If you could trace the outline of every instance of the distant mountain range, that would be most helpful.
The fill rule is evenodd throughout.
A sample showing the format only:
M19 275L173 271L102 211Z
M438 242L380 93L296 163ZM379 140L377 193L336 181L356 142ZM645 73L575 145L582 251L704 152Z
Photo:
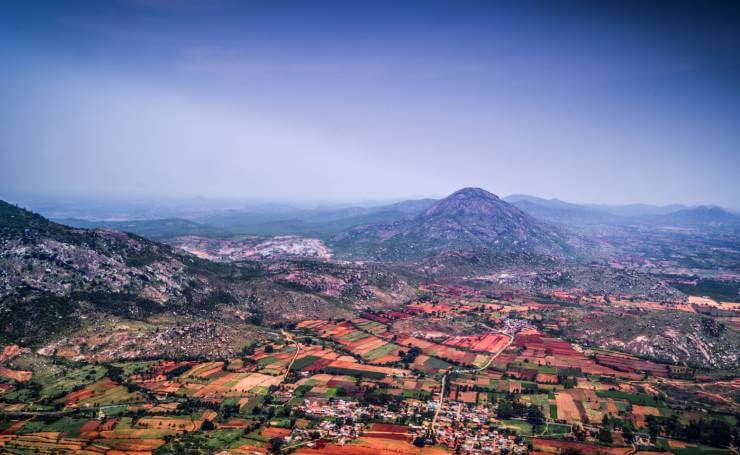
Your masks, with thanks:
M633 226L656 228L702 229L735 232L740 228L740 216L717 207L702 206L690 207L679 205L657 206L638 204L616 206L575 204L556 199L547 199L521 194L500 198L482 189L465 188L442 200L427 199L413 200L372 207L326 207L309 210L273 205L226 211L191 219L171 218L156 220L110 221L90 221L79 219L59 219L60 223L87 229L102 228L128 232L158 241L183 236L201 236L226 239L235 235L273 236L278 235L300 235L320 238L327 242L343 257L387 261L406 261L452 251L474 251L485 254L520 253L555 258L598 257L603 244L596 245L589 239L593 233ZM481 263L501 260L488 258Z
M332 239L332 244L338 249L349 252L352 257L364 257L380 260L409 260L456 250L486 250L494 252L517 252L556 257L567 257L576 253L568 235L562 230L540 221L489 192L478 188L465 188L435 202L418 215L391 223L378 223L359 226L340 233Z
M156 240L187 235L197 235L215 237L238 235L260 235L264 236L285 235L300 235L327 238L349 228L364 224L393 222L416 215L434 203L434 199L421 199L404 201L388 205L369 207L318 208L310 210L298 209L281 205L266 205L245 210L229 210L192 219L174 218L121 221L94 221L77 218L55 218L54 221L71 226L90 229L105 228L132 233Z
M538 219L556 223L583 225L584 224L592 224L611 223L620 221L620 217L611 213L594 209L589 207L565 202L555 199L547 200L531 196L515 195L503 199L525 212Z
M359 226L377 224L391 224L412 218L420 214L438 201L434 199L418 199L376 206L320 207L309 209L299 209L287 205L273 204L254 205L240 209L227 209L220 207L212 211L200 206L189 210L186 206L180 207L183 216L172 215L174 209L161 211L166 216L160 219L148 218L123 221L110 221L92 220L74 215L66 217L58 215L65 212L46 207L55 214L54 221L71 226L85 228L105 228L132 233L157 240L187 235L197 235L213 237L226 237L236 235L300 235L320 238L327 240L345 231ZM604 225L612 226L635 225L720 229L735 229L740 223L738 214L713 206L689 206L678 204L660 206L644 204L611 205L599 204L577 204L555 199L546 199L524 194L514 194L501 199L538 220L571 227L580 232L580 228ZM201 211L196 215L184 215Z
M618 206L602 205L584 205L574 204L555 199L544 199L526 195L512 195L503 199L535 217L547 221L574 226L589 224L641 224L653 226L668 226L688 228L735 228L740 227L740 216L727 211L717 206L697 206L689 207L677 204L664 206L656 206L641 204L635 204Z

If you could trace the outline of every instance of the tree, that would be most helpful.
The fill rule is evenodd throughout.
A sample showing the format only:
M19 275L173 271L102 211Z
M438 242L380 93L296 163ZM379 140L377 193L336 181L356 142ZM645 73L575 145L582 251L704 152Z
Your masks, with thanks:
M242 350L242 355L244 356L248 356L254 354L255 350L255 345L254 343L250 343L246 345L245 345Z
M412 346L406 353L402 355L402 361L405 363L409 363L407 364L413 363L417 356L421 354L422 352L420 348L416 346Z
M539 426L545 422L545 417L540 407L536 406L530 406L527 412L527 421L535 427Z
M661 426L657 419L652 415L647 415L646 420L649 435L652 441L655 441L661 430Z
M732 437L732 430L727 422L717 419L713 419L709 424L707 430L707 435L705 441L710 445L718 447L725 447L730 444Z
M215 429L215 425L209 420L205 420L202 425L201 428L202 431L211 431Z
M497 417L503 419L512 417L513 413L513 409L512 404L508 401L504 399L500 399L497 404Z
M598 440L603 443L608 444L612 444L613 440L611 432L608 428L602 427L601 427L597 435Z
M271 446L271 451L274 453L279 453L281 450L284 444L284 442L283 438L279 437L274 437L269 440L270 448Z

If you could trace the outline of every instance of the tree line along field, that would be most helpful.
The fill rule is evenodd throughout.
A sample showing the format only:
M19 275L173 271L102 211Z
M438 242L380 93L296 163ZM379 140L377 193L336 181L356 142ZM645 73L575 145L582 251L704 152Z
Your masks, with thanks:
M673 366L619 352L592 348L562 339L545 315L558 305L487 298L471 290L462 296L455 288L430 292L424 300L394 309L368 312L350 320L307 320L263 336L242 347L239 355L225 358L159 358L91 364L60 356L45 356L15 347L5 348L0 373L0 445L7 454L28 451L103 453L113 450L146 453L170 453L189 450L268 453L285 448L303 453L420 453L447 453L477 444L495 451L556 453L571 449L586 453L629 453L633 444L681 454L710 449L722 454L737 431L739 381L732 373ZM465 335L446 334L445 327L464 327Z

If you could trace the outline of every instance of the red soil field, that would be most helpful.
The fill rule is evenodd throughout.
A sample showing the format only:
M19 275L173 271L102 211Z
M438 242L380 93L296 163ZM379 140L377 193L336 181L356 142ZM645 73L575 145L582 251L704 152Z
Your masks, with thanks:
M397 433L392 433L374 432L370 431L363 434L364 437L369 438L374 438L394 440L401 441L407 441L411 439L411 435L407 434Z
M633 372L648 372L655 376L664 377L668 377L668 368L666 365L662 365L649 361L627 356L621 355L602 354L596 356L597 361L599 364L608 366L619 371L635 373Z
M369 431L377 432L398 433L409 433L409 427L405 425L376 423L373 423Z
M276 437L285 437L290 435L291 433L290 429L275 427L266 427L261 431L263 438L270 439Z
M587 455L605 454L610 455L625 455L632 451L631 447L620 448L600 446L568 441L560 441L535 438L532 441L534 450L548 453L557 454L566 449L572 449L577 450Z
M509 340L509 337L505 335L496 333L490 333L478 335L452 337L442 342L446 345L458 347L471 350L490 353L494 354L499 352L505 348Z
M15 381L20 382L30 381L32 377L32 371L15 370L9 369L3 366L0 366L0 377L4 377L15 380Z
M302 448L294 453L304 455L311 454L348 455L439 455L452 453L442 447L425 447L420 449L405 441L401 441L389 439L371 438L365 438L363 437L352 443L342 446L334 444L326 444L325 446L312 449L308 448Z

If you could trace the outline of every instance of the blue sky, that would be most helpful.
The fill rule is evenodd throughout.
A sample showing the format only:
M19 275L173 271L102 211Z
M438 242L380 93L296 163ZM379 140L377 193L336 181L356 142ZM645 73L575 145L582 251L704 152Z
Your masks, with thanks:
M288 1L276 2L124 0L76 2L3 2L0 6L0 162L5 170L0 193L80 197L203 196L289 201L344 201L444 195L464 186L481 186L497 194L526 193L578 202L712 203L740 209L740 16L736 3L662 2L422 2Z

